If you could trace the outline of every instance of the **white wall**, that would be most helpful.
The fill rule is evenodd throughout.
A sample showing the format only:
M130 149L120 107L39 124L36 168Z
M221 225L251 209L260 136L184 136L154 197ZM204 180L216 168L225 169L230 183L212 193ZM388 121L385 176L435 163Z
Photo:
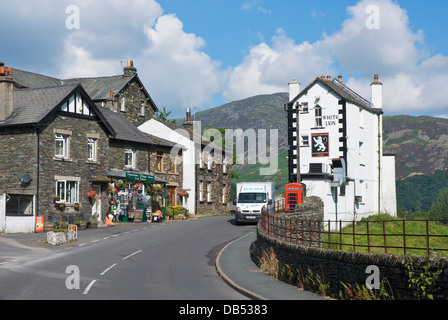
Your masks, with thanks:
M151 119L137 128L141 131L177 144L184 147L182 163L183 167L183 188L188 190L189 198L184 200L184 207L186 207L190 213L194 214L195 212L195 170L195 146L193 141L186 137L186 131L181 128L178 130L173 130L157 120Z

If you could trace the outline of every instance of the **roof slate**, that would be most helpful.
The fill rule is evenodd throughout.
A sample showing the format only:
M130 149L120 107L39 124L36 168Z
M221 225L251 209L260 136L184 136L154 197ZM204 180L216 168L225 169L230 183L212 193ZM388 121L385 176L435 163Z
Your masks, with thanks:
M70 85L68 86L59 86L43 88L38 88L14 90L14 107L13 114L0 125L2 126L19 125L39 123L58 105L72 92L76 89L77 85Z

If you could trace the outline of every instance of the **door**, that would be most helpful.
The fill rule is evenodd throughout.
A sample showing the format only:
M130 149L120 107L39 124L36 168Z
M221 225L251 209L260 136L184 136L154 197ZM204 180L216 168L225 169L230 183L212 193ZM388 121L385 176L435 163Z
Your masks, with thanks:
M97 220L100 221L101 221L101 201L102 203L101 196L100 197L99 199L92 199L92 218ZM93 191L96 191L96 194L101 195L102 190L101 186L97 185L93 185L92 188Z

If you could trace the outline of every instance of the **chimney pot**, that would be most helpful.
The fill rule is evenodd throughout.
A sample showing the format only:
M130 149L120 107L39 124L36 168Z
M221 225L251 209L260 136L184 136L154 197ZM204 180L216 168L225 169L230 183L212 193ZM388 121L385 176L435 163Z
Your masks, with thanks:
M383 99L382 84L383 83L379 82L379 78L377 74L375 74L374 77L374 83L373 81L371 85L372 95L372 103L374 108L382 109L383 107Z
M338 80L341 84L342 82L342 75L339 75L338 78Z
M126 77L132 77L136 75L137 75L137 70L134 66L133 60L128 60L127 62L127 66L123 68L125 78Z

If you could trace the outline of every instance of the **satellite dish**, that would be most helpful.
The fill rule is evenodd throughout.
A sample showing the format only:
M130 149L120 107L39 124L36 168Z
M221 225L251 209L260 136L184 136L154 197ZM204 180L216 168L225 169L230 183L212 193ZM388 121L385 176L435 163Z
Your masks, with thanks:
M23 175L20 179L22 184L29 184L32 180L33 182L33 180L29 174L27 174Z

